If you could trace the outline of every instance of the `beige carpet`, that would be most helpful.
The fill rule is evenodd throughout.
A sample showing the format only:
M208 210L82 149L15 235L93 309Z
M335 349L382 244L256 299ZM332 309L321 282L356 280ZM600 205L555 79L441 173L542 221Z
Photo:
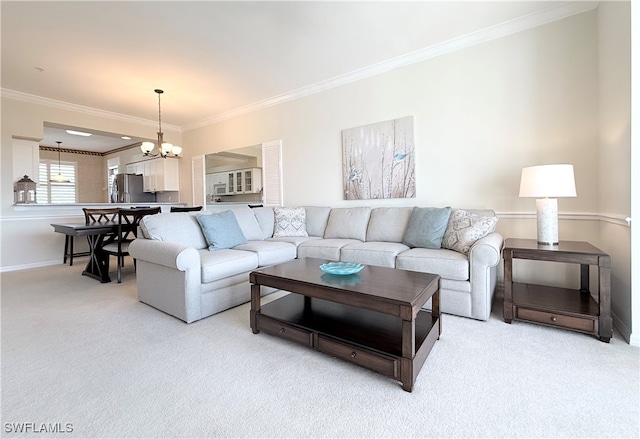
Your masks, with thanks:
M522 323L504 324L498 303L488 323L446 315L443 319L443 333L423 367L412 394L403 391L397 382L308 349L264 334L253 335L248 324L249 304L188 325L136 300L135 275L128 264L121 283L102 284L81 275L84 257L73 267L59 266L2 274L2 437L19 437L378 437L639 437L639 349L626 344L616 333L609 345L589 336Z

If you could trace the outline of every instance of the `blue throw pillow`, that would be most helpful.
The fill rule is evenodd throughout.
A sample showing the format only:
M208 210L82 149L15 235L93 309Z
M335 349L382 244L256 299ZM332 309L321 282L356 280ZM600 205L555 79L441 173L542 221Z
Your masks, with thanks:
M196 216L206 240L209 245L209 251L231 248L246 243L247 241L241 229L233 212L231 211L224 211L220 213L204 214L197 214Z
M441 248L442 240L446 230L451 212L451 207L437 208L426 208L414 207L404 237L403 243L410 247L415 247L435 249Z

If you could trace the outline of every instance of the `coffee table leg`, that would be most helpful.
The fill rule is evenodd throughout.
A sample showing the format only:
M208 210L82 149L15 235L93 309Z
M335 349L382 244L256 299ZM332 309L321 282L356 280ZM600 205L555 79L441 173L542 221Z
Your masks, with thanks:
M257 327L257 315L261 309L260 298L260 293L261 289L259 284L251 284L251 300L250 321L250 325L253 333L256 334L260 332Z
M402 321L402 348L401 371L400 375L402 383L403 390L411 392L413 387L413 360L415 356L415 319Z

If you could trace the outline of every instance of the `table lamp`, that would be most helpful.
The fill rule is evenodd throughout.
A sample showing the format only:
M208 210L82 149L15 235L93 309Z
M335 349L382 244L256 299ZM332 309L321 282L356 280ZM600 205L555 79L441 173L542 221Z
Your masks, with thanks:
M565 164L555 164L526 167L522 169L519 197L537 197L536 203L537 219L537 238L538 244L549 245L557 245L559 241L558 234L557 197L577 197L574 176L573 165Z

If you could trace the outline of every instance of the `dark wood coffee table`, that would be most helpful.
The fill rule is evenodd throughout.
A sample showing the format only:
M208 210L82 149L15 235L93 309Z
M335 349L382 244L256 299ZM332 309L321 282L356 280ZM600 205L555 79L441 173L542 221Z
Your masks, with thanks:
M404 390L411 392L417 375L441 332L440 303L440 279L438 275L382 267L366 266L357 274L342 276L323 273L319 267L326 260L304 258L254 271L250 274L251 290L250 324L254 333L264 332L297 342L400 381ZM261 307L261 285L292 292ZM421 308L432 297L432 312Z

